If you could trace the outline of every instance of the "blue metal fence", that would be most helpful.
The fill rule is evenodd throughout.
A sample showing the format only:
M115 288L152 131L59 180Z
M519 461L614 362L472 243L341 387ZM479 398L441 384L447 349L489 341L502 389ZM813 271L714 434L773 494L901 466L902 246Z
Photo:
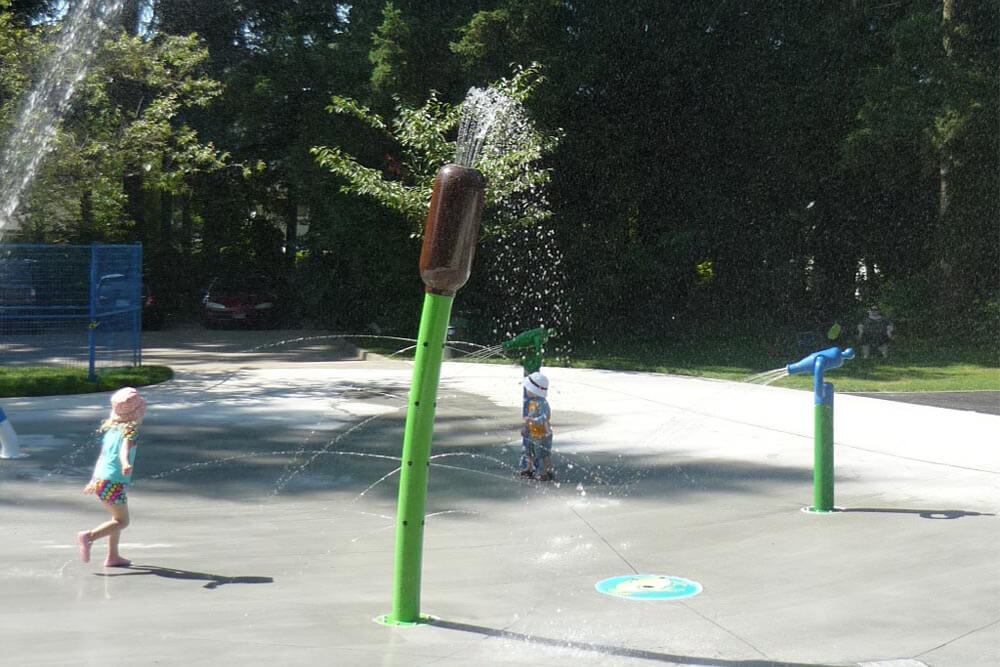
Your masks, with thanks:
M141 364L142 245L0 245L0 366L87 366L92 381L100 368L132 366Z

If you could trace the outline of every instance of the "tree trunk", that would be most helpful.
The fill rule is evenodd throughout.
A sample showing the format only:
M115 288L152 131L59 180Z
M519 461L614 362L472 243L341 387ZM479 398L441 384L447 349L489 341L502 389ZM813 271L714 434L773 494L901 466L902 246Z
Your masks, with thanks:
M143 180L142 171L137 170L132 174L126 173L123 179L123 190L126 196L126 211L135 224L135 239L145 246L148 242L148 232L146 223L144 201Z
M139 0L124 0L119 17L119 22L128 35L133 36L137 35L139 31L140 5Z
M289 185L285 211L285 253L286 263L290 266L294 265L297 249L298 204L294 192L293 186Z
M182 237L180 242L183 254L186 260L190 260L193 250L193 219L191 207L191 196L189 194L184 196L182 203L181 220L181 227Z
M939 219L943 222L950 206L951 192L951 169L954 162L954 155L946 142L940 155L939 170L940 187L939 192ZM956 0L943 0L942 21L943 46L946 59L952 59L953 53L952 34Z
M92 190L88 188L82 194L80 200L81 242L88 243L95 239L95 226L93 210L93 194Z
M939 187L938 230L937 234L940 252L938 265L939 275L939 288L938 292L940 296L939 311L946 318L956 311L962 308L965 302L962 295L962 278L955 269L961 264L955 240L949 213L952 201L952 168L956 161L956 157L946 137L942 143L939 159ZM942 0L942 45L946 62L954 57L954 45L952 41L953 23L955 15L957 0Z
M160 201L160 242L164 250L168 249L172 243L173 200L173 195L168 191L162 191Z

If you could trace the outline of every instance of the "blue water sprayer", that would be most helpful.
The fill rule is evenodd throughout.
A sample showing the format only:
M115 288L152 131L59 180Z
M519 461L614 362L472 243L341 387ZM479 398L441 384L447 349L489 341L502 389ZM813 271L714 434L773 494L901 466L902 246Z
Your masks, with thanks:
M824 371L839 368L845 360L852 359L855 354L853 348L840 349L835 346L827 349L813 353L797 362L787 365L786 369L789 375L813 374L814 383L814 503L807 511L821 513L834 512L833 411L834 386L824 381Z

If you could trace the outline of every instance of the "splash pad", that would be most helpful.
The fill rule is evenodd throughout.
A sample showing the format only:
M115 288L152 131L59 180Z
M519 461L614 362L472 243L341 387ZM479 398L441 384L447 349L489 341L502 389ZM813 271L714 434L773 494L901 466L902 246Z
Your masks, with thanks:
M847 508L820 522L797 511L811 478L812 431L805 392L661 375L551 368L553 406L561 420L554 455L563 476L560 486L525 485L515 480L519 366L443 362L427 504L421 623L413 629L370 622L387 608L396 530L396 492L411 362L307 359L262 365L239 356L215 372L192 366L148 392L151 408L134 496L136 511L124 551L145 569L112 577L81 565L65 539L92 507L78 496L95 454L87 442L105 405L92 396L19 400L19 430L34 456L1 469L6 520L19 531L0 574L13 601L2 623L9 631L8 654L51 663L93 657L94 644L71 629L92 622L94 599L120 617L157 626L143 650L174 664L203 657L207 645L247 664L298 660L305 664L510 663L631 667L647 664L846 664L918 655L931 643L948 646L954 661L927 654L925 663L977 665L975 656L994 645L988 631L969 634L968 627L986 627L995 614L995 515L1000 499L991 471L1000 467L989 443L997 418L844 396L838 398L839 502ZM632 572L668 577L670 589L681 577L705 585L702 594L675 600L626 599L597 592L594 582ZM950 616L943 620L940 606L926 604L928 585L948 586ZM958 431L966 437L942 451L941 439ZM961 570L940 570L942 558L961 564ZM156 571L180 571L186 578L163 578ZM39 622L48 617L64 619L58 627ZM205 581L229 582L208 590Z

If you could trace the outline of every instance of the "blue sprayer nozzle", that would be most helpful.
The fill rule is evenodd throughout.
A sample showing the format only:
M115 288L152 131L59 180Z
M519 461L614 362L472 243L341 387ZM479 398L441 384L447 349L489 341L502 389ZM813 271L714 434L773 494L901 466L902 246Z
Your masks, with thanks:
M813 353L799 361L792 364L787 365L786 369L789 375L810 374L814 373L816 358L822 358L824 362L823 366L825 370L837 368L841 366L844 360L848 360L853 358L855 353L853 348L847 348L842 351L840 348L832 347L827 349Z

